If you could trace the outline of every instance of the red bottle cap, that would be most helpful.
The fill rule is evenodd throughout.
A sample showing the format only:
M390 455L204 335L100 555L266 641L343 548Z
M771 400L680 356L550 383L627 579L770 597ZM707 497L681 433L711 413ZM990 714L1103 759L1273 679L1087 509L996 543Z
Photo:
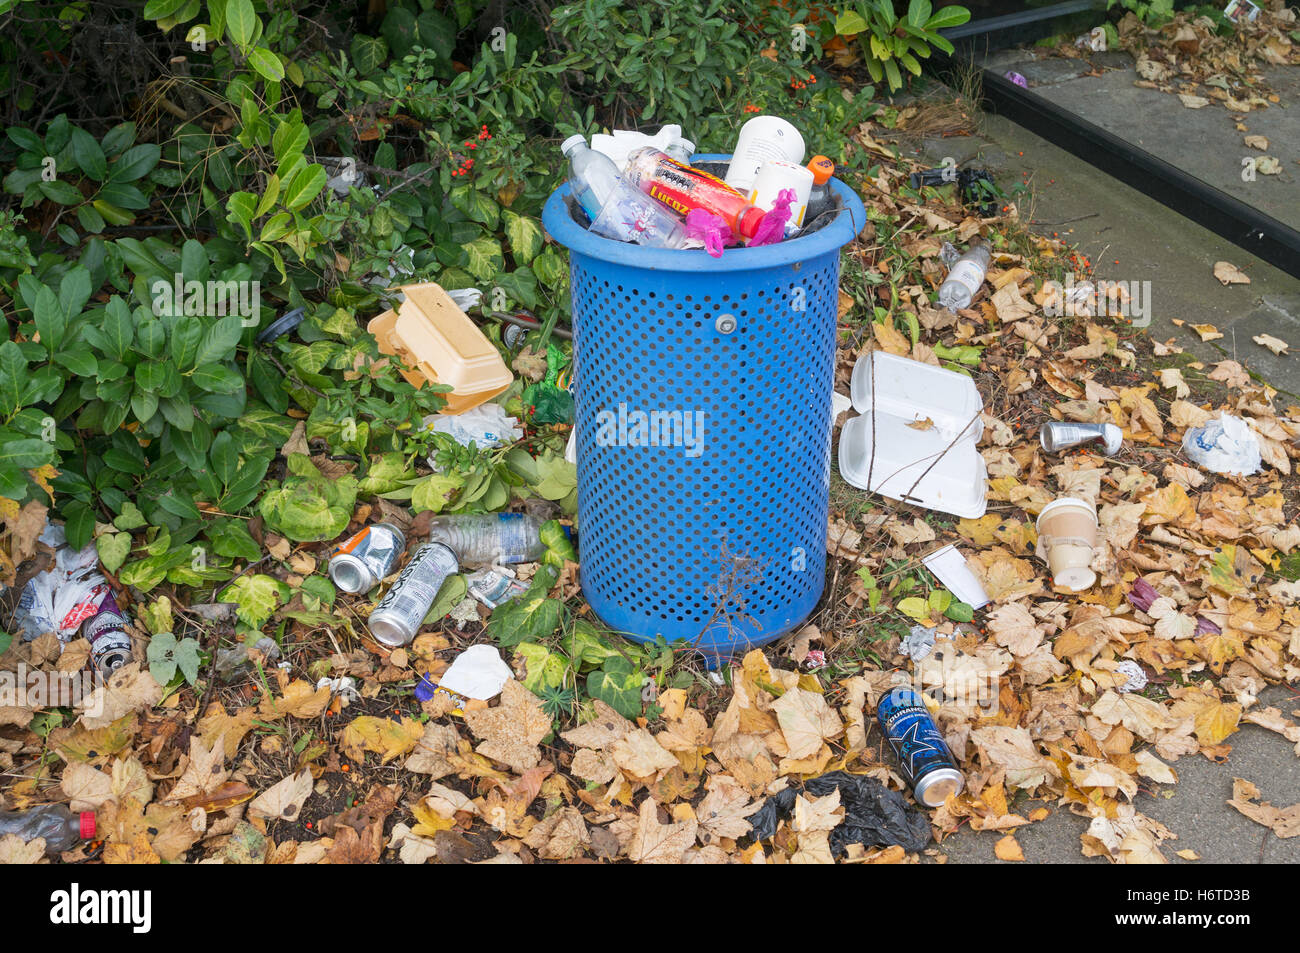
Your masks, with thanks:
M96 816L94 812L81 812L79 816L80 832L80 837L85 840L90 840L94 839L96 832Z
M737 224L740 235L747 240L754 237L766 214L764 210L751 206L742 213Z
M806 167L813 173L815 185L823 185L834 175L835 165L828 157L821 155L816 155L808 162Z

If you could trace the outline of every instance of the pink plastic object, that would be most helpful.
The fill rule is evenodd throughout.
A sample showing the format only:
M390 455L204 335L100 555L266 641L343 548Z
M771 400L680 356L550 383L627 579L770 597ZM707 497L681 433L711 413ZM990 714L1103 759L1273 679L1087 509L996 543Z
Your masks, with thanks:
M685 220L685 231L688 238L702 240L710 256L717 258L722 256L724 246L735 241L734 236L725 219L703 209L694 209L687 213Z
M753 238L747 243L751 247L778 243L784 236L784 227L791 214L791 206L796 200L796 193L792 188L779 191L777 199L758 227Z

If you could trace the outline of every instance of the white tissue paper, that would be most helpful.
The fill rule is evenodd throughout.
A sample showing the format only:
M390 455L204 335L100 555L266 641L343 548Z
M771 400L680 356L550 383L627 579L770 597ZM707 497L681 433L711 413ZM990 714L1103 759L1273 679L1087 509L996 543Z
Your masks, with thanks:
M591 149L607 156L614 161L620 170L624 172L629 154L639 148L650 146L664 150L676 140L682 138L682 129L680 125L673 124L662 127L658 133L652 136L637 131L615 130L612 135L606 134L594 134L591 138Z

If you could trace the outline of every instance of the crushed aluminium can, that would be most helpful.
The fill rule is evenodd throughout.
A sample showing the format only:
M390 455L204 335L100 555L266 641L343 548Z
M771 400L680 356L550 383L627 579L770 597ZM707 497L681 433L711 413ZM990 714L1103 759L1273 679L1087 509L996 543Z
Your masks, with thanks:
M931 808L942 806L948 796L960 793L964 786L964 778L920 695L906 685L895 688L881 698L877 708L877 716L883 732L899 761L904 775L920 803Z
M404 645L412 641L447 578L460 569L454 550L442 543L432 542L423 545L418 549L393 585L370 614L368 624L370 631L379 642L394 647Z
M329 556L329 575L337 587L347 593L356 594L368 591L391 572L406 545L405 535L391 523L379 523L364 528L340 544Z
M98 613L85 621L82 628L82 634L90 644L91 660L94 668L104 676L108 676L131 660L132 656L130 635L126 632L127 621L110 590L103 598Z
M526 592L528 587L516 579L491 569L483 569L466 577L468 595L489 608L494 608Z

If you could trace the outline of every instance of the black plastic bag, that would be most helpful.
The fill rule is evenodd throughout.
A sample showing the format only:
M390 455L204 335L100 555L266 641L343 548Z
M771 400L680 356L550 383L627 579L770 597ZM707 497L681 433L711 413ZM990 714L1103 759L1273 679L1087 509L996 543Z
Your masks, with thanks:
M911 852L921 851L931 843L932 833L928 819L899 793L891 790L874 778L835 771L806 781L802 786L788 788L766 800L760 809L749 818L754 839L765 840L774 836L780 820L791 817L797 796L801 792L811 797L823 797L838 788L845 813L843 821L830 832L829 841L833 856L845 855L849 844L857 843L868 847L898 845Z

